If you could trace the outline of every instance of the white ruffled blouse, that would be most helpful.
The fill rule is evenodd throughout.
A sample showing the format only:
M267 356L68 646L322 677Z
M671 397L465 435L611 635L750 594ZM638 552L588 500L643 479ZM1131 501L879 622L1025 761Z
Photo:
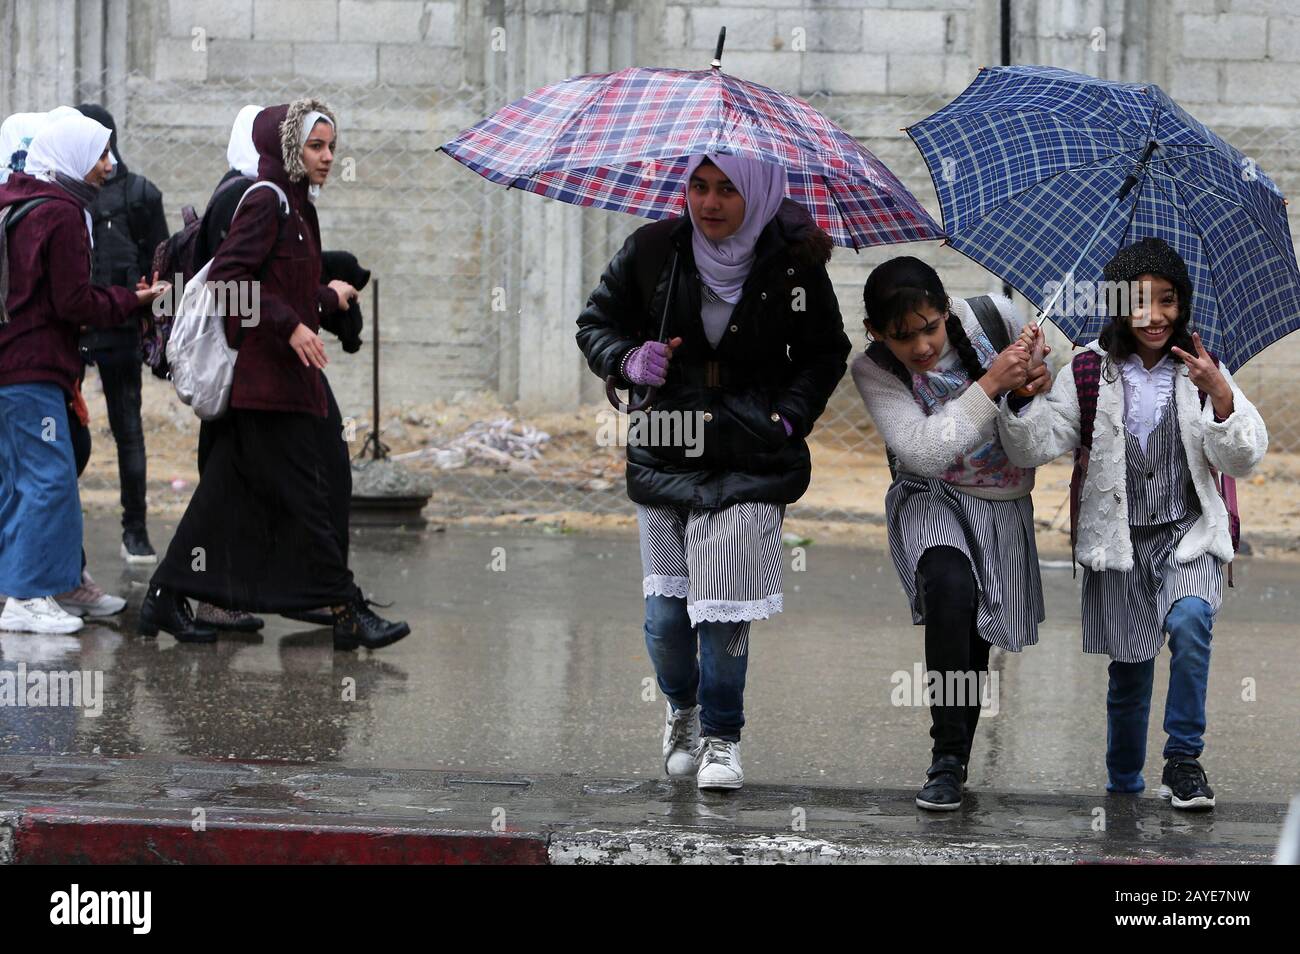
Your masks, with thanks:
M1135 354L1129 356L1120 367L1124 385L1126 429L1136 437L1145 454L1149 437L1159 423L1163 411L1173 392L1176 370L1174 360L1167 354L1149 370L1145 368L1140 358Z

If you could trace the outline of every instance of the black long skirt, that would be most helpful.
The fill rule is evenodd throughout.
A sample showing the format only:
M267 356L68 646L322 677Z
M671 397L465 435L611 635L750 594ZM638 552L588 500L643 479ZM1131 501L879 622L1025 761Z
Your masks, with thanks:
M337 405L327 386L330 415L323 419L308 414L230 409L222 419L208 424L202 440L200 481L152 582L183 594L227 609L269 613L315 609L348 601L358 592L347 566L348 506L351 490L350 468Z
M327 474L331 518L343 557L343 563L347 563L349 543L350 505L352 490L352 473L348 447L342 436L343 428L341 413L327 376L321 373L327 402L327 417L323 423L328 433L321 435L325 470ZM224 420L201 423L197 451L197 463L200 480L203 476L207 459Z

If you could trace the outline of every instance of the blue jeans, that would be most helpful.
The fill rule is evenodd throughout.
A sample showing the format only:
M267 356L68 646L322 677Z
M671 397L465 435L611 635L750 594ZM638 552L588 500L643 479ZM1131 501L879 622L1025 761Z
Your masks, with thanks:
M0 386L0 594L19 599L49 596L80 586L82 521L72 437L68 424L67 397L57 384L43 382Z
M1163 753L1165 759L1175 756L1199 757L1203 749L1202 737L1206 724L1206 696L1214 612L1206 601L1194 596L1175 601L1163 624L1169 637L1170 673L1163 728L1168 737ZM1155 658L1139 663L1110 662L1109 671L1107 750L1108 791L1134 793L1144 790L1142 771L1145 761L1148 722L1155 666Z
M741 627L749 627L749 623L702 622L692 628L684 597L646 596L645 638L648 652L655 669L659 687L675 709L690 708L698 703L701 707L702 734L738 742L744 724L743 699L748 655L734 656L727 654L726 647Z

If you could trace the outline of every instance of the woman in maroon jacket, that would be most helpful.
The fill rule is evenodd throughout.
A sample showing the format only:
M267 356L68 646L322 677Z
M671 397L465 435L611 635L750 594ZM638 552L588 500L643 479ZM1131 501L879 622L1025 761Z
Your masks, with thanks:
M333 607L335 649L378 648L407 636L408 624L378 618L354 582L330 517L328 458L338 452L339 435L319 426L328 413L322 371L328 361L318 332L321 310L339 307L336 292L321 286L320 233L313 200L332 167L336 125L328 107L313 99L263 108L254 122L253 141L259 155L259 180L275 184L287 199L287 209L273 188L250 189L212 263L208 279L227 288L226 339L238 350L229 409L215 435L200 482L151 584L140 614L141 633L154 636L160 628L186 641L212 641L216 631L194 621L186 596L225 608L275 613Z
M165 283L136 291L119 287L102 289L91 286L91 232L87 209L114 165L108 147L110 131L90 118L75 113L55 121L35 136L27 157L27 173L14 173L0 189L0 208L7 216L0 234L0 295L7 291L0 314L0 592L8 596L0 613L0 629L49 633L76 632L83 622L60 607L52 596L82 586L82 523L68 409L75 400L82 363L79 348L80 326L109 327L124 322L138 306L152 302L167 287Z

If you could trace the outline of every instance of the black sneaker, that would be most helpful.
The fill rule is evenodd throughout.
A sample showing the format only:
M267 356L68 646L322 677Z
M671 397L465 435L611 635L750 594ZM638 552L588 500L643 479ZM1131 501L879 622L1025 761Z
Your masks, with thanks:
M349 603L333 609L333 640L335 649L347 651L363 646L370 649L385 647L405 637L411 632L408 623L388 621L380 617L370 609L371 601L359 596Z
M960 808L962 801L962 784L966 774L966 768L959 757L952 755L944 755L937 758L927 771L927 781L915 798L916 806L931 811L952 811Z
M1208 782L1207 775L1197 759L1189 756L1175 756L1167 759L1162 775L1162 784L1158 793L1161 798L1170 800L1174 808L1186 810L1208 810L1215 807L1215 796Z
M123 530L123 540L120 550L121 557L130 565L153 565L157 563L157 556L148 538L147 532L144 528Z

